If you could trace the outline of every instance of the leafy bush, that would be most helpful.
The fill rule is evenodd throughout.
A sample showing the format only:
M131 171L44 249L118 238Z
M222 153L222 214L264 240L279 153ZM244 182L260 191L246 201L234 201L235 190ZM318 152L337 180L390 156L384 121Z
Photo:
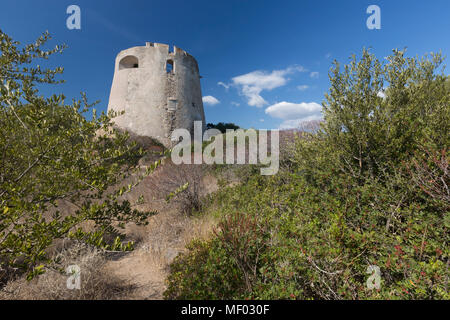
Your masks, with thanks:
M127 134L112 129L111 115L98 115L83 95L81 100L66 104L64 95L54 95L48 98L39 95L38 85L61 83L56 78L64 69L43 69L35 63L63 50L60 46L46 52L43 48L50 36L46 33L34 43L22 47L0 30L0 234L0 269L17 268L28 273L29 278L41 273L53 262L46 252L55 239L69 238L78 239L93 245L113 250L130 250L133 243L123 244L120 230L128 220L144 225L147 217L154 213L134 211L130 202L120 200L121 195L131 189L132 185L118 189L111 188L135 171L136 165L143 152L135 143L130 143ZM94 115L89 121L85 114L91 110ZM70 206L77 209L69 211Z
M215 240L211 242L202 240L195 240L187 247L190 252L190 255L179 255L171 265L171 273L168 278L168 282L171 284L164 294L165 299L225 299L241 291L242 291L242 283L239 271L232 258L227 255L225 250L219 241Z

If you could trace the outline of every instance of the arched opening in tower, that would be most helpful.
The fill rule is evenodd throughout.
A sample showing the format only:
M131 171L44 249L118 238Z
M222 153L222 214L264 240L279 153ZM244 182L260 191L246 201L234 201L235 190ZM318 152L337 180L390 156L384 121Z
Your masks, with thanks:
M174 73L174 64L173 60L169 59L166 62L166 72L169 73Z
M119 63L119 70L133 68L138 68L139 66L139 62L137 57L130 55L121 59Z

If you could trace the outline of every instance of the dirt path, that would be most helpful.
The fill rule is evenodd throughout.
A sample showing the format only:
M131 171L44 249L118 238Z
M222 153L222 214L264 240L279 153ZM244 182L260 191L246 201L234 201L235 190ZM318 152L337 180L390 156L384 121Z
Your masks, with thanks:
M153 205L159 213L151 218L148 227L135 227L127 232L140 240L134 251L108 261L105 266L105 272L124 281L130 286L134 288L131 294L127 294L126 299L162 299L166 286L165 281L169 271L169 265L178 254L184 250L186 245L194 238L206 238L211 232L214 222L211 217L195 218L189 217L182 213L177 206L167 204L163 201L153 199ZM212 177L205 177L205 188L208 194L217 190L217 180Z
M169 269L169 265L178 254L184 250L186 245L194 238L207 238L212 229L214 222L212 218L190 218L183 216L176 212L169 211L153 217L151 222L147 229L148 235L146 239L135 250L120 257L118 259L110 260L106 263L105 272L122 280L128 285L134 289L131 293L127 295L126 299L162 299L166 286L165 282Z
M165 288L164 280L166 276L164 268L155 263L154 258L149 253L142 249L138 249L120 260L109 262L105 268L107 272L123 280L125 280L128 285L134 288L132 292L126 296L127 299L162 299Z

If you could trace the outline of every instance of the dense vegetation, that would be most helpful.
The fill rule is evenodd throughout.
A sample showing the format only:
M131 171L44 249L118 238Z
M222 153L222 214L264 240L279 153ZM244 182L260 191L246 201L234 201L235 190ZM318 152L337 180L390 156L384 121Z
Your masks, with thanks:
M196 240L189 245L187 253L179 256L172 265L165 297L172 299L450 299L448 289L450 205L448 161L449 157L450 82L442 67L443 58L438 54L420 59L406 57L405 52L396 50L383 63L365 49L360 58L353 56L349 64L342 66L336 61L330 71L331 86L324 103L324 120L318 133L304 133L283 150L280 172L274 176L262 176L252 167L240 185L221 189L204 214L216 214L221 219L213 235L207 240ZM367 288L367 280L372 273L370 265L381 269L380 289Z
M240 128L240 127L233 123L226 123L220 122L216 124L211 123L207 123L206 128L207 129L216 129L225 134L227 129L233 130L236 130Z
M118 229L127 221L143 224L152 212L141 212L132 209L132 204L120 200L120 195L132 188L132 185L118 189L111 188L130 174L143 153L134 143L130 143L127 134L114 131L111 126L111 117L104 114L97 116L83 94L82 100L66 104L64 95L53 95L47 98L40 95L38 89L47 84L58 84L56 76L62 73L63 68L45 69L36 64L41 60L46 60L53 54L62 52L63 46L46 51L43 47L49 38L47 32L33 44L22 46L0 31L0 223L0 283L8 270L26 271L29 278L41 273L54 262L48 252L48 248L58 239L70 238L111 250L130 250L133 243L122 243L122 236ZM89 111L94 112L91 121L86 116Z

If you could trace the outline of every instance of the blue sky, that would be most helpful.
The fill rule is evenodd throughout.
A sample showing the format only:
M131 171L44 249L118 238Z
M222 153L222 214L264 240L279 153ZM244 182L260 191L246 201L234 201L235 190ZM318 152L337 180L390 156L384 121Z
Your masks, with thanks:
M450 52L450 1L446 0L367 0L320 0L272 1L242 0L136 1L93 0L87 1L63 0L31 1L16 0L2 2L0 13L0 28L22 44L32 41L47 29L53 36L50 45L65 43L69 46L64 54L51 59L50 65L61 65L66 69L63 77L67 83L56 88L46 89L42 93L63 93L69 98L78 97L81 91L86 92L90 101L100 100L97 110L106 110L114 68L115 57L119 51L133 46L144 45L146 41L175 45L191 53L198 61L202 78L202 93L206 100L217 104L205 103L206 122L233 122L243 127L266 128L290 127L302 119L312 119L320 116L320 105L329 86L328 71L334 58L345 64L352 53L360 53L363 47L370 47L379 58L389 55L393 48L408 48L408 55L420 55L441 50L447 56ZM81 30L69 30L66 26L66 9L71 3L81 7ZM381 8L381 30L370 30L366 27L367 7L373 4Z

